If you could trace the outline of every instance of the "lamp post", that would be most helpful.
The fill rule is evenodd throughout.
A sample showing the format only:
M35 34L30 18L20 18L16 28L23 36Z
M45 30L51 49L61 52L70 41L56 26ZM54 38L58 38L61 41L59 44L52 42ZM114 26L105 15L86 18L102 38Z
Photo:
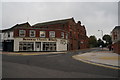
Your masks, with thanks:
M101 39L102 41L103 34L103 30L99 30L97 31L101 31L101 37L102 35ZM101 43L100 47L103 49L103 45Z
M97 31L101 31L101 35L103 38L103 30L99 30ZM102 41L102 38L101 39Z

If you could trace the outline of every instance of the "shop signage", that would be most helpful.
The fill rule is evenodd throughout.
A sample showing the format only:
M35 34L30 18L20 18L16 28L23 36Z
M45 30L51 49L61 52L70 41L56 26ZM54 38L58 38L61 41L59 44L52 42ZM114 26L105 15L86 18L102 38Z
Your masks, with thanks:
M47 39L45 38L23 38L23 40L30 41L47 41Z
M49 41L57 41L57 39L55 38L49 38Z
M57 39L55 38L48 38L50 39L44 38L23 38L24 41L57 41Z

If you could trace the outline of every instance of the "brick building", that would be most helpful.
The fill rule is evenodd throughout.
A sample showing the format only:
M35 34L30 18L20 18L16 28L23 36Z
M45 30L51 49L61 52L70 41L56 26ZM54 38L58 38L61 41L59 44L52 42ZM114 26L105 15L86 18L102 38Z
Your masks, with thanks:
M116 26L112 31L111 34L112 32L112 36L113 46L113 51L116 53L120 54L120 26Z
M70 19L66 19L53 21L41 23L37 23L37 24L31 26L27 21L27 23L19 24L16 25L9 29L5 30L3 30L3 35L7 34L7 36L10 37L10 35L8 36L10 33L10 31L13 38L9 39L9 38L7 39L3 38L4 49L2 50L6 50L5 49L6 44L12 42L11 45L12 43L11 47L13 47L13 51L62 51L75 50L88 48L88 38L86 34L86 30L84 25L82 26L80 21L79 21L76 23L73 18L68 18ZM8 47L10 47L9 45ZM11 49L10 51L12 51Z

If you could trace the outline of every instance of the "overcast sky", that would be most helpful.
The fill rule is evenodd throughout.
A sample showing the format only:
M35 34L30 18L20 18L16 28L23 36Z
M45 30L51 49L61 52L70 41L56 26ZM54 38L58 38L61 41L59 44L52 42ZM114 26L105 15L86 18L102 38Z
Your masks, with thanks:
M16 24L24 23L28 21L31 25L41 22L52 21L54 20L65 19L69 18L74 17L75 21L81 21L82 24L85 25L87 31L87 35L90 36L90 35L94 35L98 38L102 37L101 36L101 32L98 32L98 29L103 30L103 33L106 34L110 34L111 30L116 26L118 25L118 3L116 2L3 2L2 5L2 28L4 29L9 28L15 25Z

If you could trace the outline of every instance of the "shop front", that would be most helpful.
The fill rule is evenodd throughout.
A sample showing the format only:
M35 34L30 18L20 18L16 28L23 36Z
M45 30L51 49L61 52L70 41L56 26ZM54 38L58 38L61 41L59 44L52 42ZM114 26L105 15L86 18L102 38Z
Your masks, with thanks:
M42 51L63 51L61 50L66 51L67 51L67 39L66 41L65 39L63 44L63 40L52 38L54 39L44 38L15 38L14 46L15 44L14 49L14 51L39 51L37 52Z
M14 40L4 40L4 42L2 44L3 51L8 51L12 52L13 50L14 44Z

